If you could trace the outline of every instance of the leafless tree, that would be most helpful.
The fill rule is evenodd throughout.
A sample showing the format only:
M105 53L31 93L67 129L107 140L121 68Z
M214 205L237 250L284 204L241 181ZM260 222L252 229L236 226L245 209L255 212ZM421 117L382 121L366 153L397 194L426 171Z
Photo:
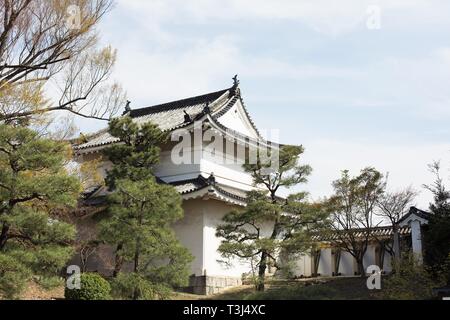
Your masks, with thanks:
M373 228L377 226L374 223L374 214L377 202L384 191L385 187L385 182L382 174L373 168L364 168L359 175L355 177L350 177L348 171L343 171L341 178L333 182L334 194L327 200L325 204L330 213L331 222L331 228L336 236L332 241L334 246L338 247L352 255L355 259L358 266L358 272L361 276L365 276L365 271L363 261L364 256L371 238Z
M96 240L87 240L89 241L82 242L80 245L79 253L80 257L81 269L82 272L86 272L88 266L89 258L96 253L101 242Z
M2 0L0 6L0 120L8 122L59 110L70 112L79 116L107 120L116 113L125 100L123 91L118 83L109 83L109 78L116 59L116 52L110 47L98 48L96 27L103 16L112 9L112 0ZM55 102L48 99L47 95L50 90L55 97Z
M418 194L412 187L406 187L408 188L392 192L386 192L380 196L377 202L377 206L378 208L377 215L386 219L391 223L393 230L393 243L383 242L385 248L395 259L398 262L400 258L400 242L398 228L398 224L402 217L407 214L410 207L412 206L415 199Z

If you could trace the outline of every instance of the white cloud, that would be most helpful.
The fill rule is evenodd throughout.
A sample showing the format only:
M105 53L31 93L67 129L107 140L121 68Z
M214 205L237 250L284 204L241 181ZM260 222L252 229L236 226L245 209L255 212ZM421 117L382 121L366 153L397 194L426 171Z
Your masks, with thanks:
M220 89L231 84L231 76L238 72L242 79L257 79L266 78L272 80L276 78L293 80L319 78L354 78L361 75L358 70L335 67L326 67L310 63L300 64L291 64L275 58L258 54L252 55L245 54L241 49L241 40L238 35L222 34L209 39L201 38L190 40L188 44L173 44L166 48L147 46L134 37L124 42L117 43L119 47L119 55L115 75L124 85L131 99L140 104L149 104L166 101Z
M427 171L427 165L436 159L441 161L444 176L449 180L450 156L450 144L391 144L371 143L366 144L359 142L347 142L330 139L304 141L306 149L304 161L312 166L314 171L306 187L316 199L324 196L328 196L332 193L331 182L339 177L341 170L349 169L352 174L357 174L360 169L368 166L372 166L384 173L389 173L389 186L394 190L412 185L416 190L421 192L416 203L422 208L427 209L429 203L432 199L430 193L424 190L422 185L431 183L434 177Z
M139 103L149 104L160 101L162 102L219 89L223 86L215 87L215 78L226 73L230 78L236 68L234 67L239 55L237 47L233 43L233 39L226 36L220 36L209 41L200 39L180 51L175 48L171 50L148 50L133 43L128 43L126 51L121 51L117 67L116 74L126 86L131 99L138 99Z
M179 0L119 0L118 5L105 28L106 40L119 49L119 59L115 76L124 84L132 100L139 105L160 102L218 89L229 83L229 77L238 72L243 79L258 79L262 78L292 80L308 79L319 82L336 78L355 84L367 83L370 93L354 91L347 99L347 105L376 106L404 106L413 99L416 103L409 111L431 118L449 114L448 104L450 97L447 87L450 77L450 56L448 47L423 58L385 57L380 61L368 60L365 66L350 65L346 67L318 64L310 61L288 62L279 57L258 51L244 52L242 48L245 40L222 25L213 35L188 38L177 33L170 27L177 26L188 27L194 24L203 24L206 29L218 22L224 24L237 19L244 29L248 20L260 20L266 23L280 19L302 21L314 30L335 35L349 31L363 19L368 5L379 5L389 23L400 23L412 28L412 23L433 17L440 21L447 3L440 0L345 0L341 1L255 0L234 0L226 1L204 0L183 1ZM134 26L121 28L119 21ZM326 96L332 100L343 97L333 97L331 92Z
M382 62L379 66L378 72L384 73L386 81L383 85L384 90L395 90L397 104L401 102L404 106L409 101L415 105L408 105L408 110L424 118L424 120L434 120L450 116L450 93L448 89L448 84L450 81L450 52L449 48L441 48L424 56L412 58L405 57L399 58L389 58Z
M448 22L447 16L443 7L448 7L448 3L442 0L342 0L338 1L326 0L303 1L299 0L230 0L226 1L212 0L154 0L150 1L134 0L119 0L120 8L131 10L139 16L145 18L147 24L168 22L173 24L188 23L211 24L227 21L240 21L267 20L269 24L271 20L296 20L301 21L310 28L318 32L335 36L350 31L359 25L364 25L367 18L367 8L374 5L380 7L383 16L389 17L392 25L409 26L426 20L430 23Z
M248 21L259 21L268 25L274 20L292 20L301 21L314 30L334 35L350 31L357 25L363 25L368 5L379 5L383 14L388 16L390 23L402 23L408 26L424 17L441 17L448 3L439 0L348 0L334 1L320 0L310 1L288 0L231 0L227 1L209 0L193 0L189 1L175 0L118 0L118 5L102 29L105 41L110 42L120 50L116 76L126 87L131 98L138 104L149 104L221 88L235 72L243 78L281 78L287 80L311 79L315 80L337 78L372 85L395 82L401 100L410 93L412 85L416 95L426 90L422 95L432 96L423 102L443 113L448 99L447 90L441 89L443 83L448 83L449 72L433 59L440 58L450 60L445 50L435 56L411 60L386 59L382 61L368 61L367 65L359 68L355 66L346 67L317 64L307 61L296 63L284 61L279 57L258 51L247 53L242 51L243 41L238 34L226 29L226 24L237 20L244 29ZM189 37L175 30L191 27L196 24L203 24L202 28L208 29L217 23L223 23L212 35L193 36L191 32ZM358 96L356 91L349 104L359 101L366 101L365 105L396 105L384 97ZM380 85L374 88L376 96L394 88ZM428 83L437 82L436 86L420 86L421 78ZM442 73L438 82L435 73Z

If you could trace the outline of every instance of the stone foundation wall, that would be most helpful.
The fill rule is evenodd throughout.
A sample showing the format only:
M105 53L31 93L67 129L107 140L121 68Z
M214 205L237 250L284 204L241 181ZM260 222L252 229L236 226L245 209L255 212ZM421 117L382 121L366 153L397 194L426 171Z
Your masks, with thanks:
M189 279L189 286L186 291L194 294L205 295L209 295L217 293L221 291L226 288L230 287L239 286L243 284L241 278L233 277L208 276L191 276Z

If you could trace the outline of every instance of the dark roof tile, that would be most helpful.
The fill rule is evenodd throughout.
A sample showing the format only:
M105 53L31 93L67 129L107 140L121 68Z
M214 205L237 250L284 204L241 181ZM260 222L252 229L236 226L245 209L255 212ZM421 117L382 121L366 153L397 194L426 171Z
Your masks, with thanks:
M169 110L178 109L199 105L206 105L206 103L210 103L216 100L229 90L229 89L222 90L206 94L188 98L174 101L152 106L131 110L129 115L133 118L140 117L150 114L167 111Z

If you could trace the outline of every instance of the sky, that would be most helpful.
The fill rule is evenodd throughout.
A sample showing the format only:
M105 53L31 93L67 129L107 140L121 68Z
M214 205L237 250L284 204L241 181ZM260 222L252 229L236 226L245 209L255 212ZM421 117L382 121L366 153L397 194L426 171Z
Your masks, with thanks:
M114 9L105 17L98 29L102 44L110 44L118 50L118 58L113 77L124 86L133 109L224 89L231 86L233 74L238 74L244 102L260 131L279 130L281 143L300 144L306 148L302 162L314 167L308 183L300 188L310 192L312 199L319 199L332 193L331 182L339 177L341 170L347 169L355 175L364 167L372 166L389 175L389 188L394 191L411 185L420 192L416 205L423 209L427 208L432 196L421 186L434 181L426 166L434 160L441 161L444 176L448 182L450 162L450 0L342 0L338 1L264 0L118 0ZM102 122L77 119L81 132L92 132L106 125Z

